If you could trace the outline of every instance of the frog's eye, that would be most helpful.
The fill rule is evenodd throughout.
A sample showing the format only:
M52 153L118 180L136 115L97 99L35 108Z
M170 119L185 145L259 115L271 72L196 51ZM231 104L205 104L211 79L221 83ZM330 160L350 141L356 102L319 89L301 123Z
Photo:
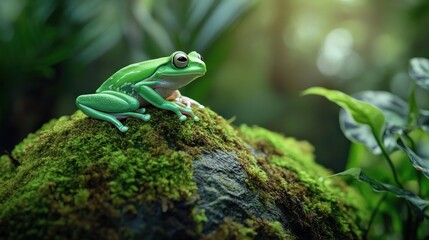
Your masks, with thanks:
M201 56L198 52L197 55L197 57L201 60L203 61L204 60L202 56L202 54Z
M188 58L186 54L182 52L178 52L180 53L175 54L173 58L173 62L174 66L181 69L187 67L189 60L188 62Z

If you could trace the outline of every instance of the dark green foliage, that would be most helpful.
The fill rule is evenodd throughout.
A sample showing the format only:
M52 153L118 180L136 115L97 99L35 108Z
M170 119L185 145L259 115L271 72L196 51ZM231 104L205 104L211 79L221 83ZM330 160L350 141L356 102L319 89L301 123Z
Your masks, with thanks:
M374 191L381 192L389 192L393 194L397 197L403 198L410 202L413 206L420 210L420 214L429 204L429 201L422 199L413 193L400 188L397 188L389 184L385 184L371 178L369 176L362 172L362 170L358 168L352 168L342 172L336 174L332 176L344 176L349 175L353 177L359 181L369 184Z
M407 127L407 121L408 107L407 103L398 97L388 92L376 91L366 91L351 95L352 97L370 104L376 107L382 112L385 117L384 122L384 126L382 132L382 139L386 150L390 153L397 149L396 142L396 133ZM350 115L343 108L340 112L340 125L343 132L347 137L349 139L353 139L352 141L358 142L364 144L373 154L382 154L382 151L374 137L367 125L357 124Z
M429 162L426 155L428 147L427 120L427 110L419 109L415 100L415 87L414 82L411 86L408 104L397 96L387 92L367 91L354 95L353 98L339 92L320 88L311 88L305 92L324 96L344 108L340 114L340 122L344 135L352 141L362 144L374 154L382 154L392 173L396 186L380 182L363 173L360 168L352 168L335 175L350 175L362 182L368 183L374 191L391 193L396 196L407 200L410 205L401 205L407 213L406 218L397 211L382 211L382 213L388 215L392 221L402 222L402 233L404 238L412 239L429 236L427 229L427 222L422 223L424 219L429 219L428 209L429 201L423 198L429 198L429 193L424 189L428 186L427 179L421 179L421 172L424 176L429 177ZM415 58L410 61L410 75L417 85L427 90L429 78L429 60L422 58ZM383 197L374 207L373 212L366 236L376 215L383 203L393 208L396 202ZM360 150L352 149L349 165L356 166L363 164L366 160L359 160L355 155L362 155ZM385 177L384 168L371 164L374 168L375 172L379 171L381 176ZM404 185L404 180L408 185L413 181L417 186L409 189ZM416 171L410 171L410 165L404 167L403 163L408 160ZM397 150L403 151L398 160L397 156ZM374 118L381 120L381 122L370 120Z
M371 147L381 141L385 119L385 117L379 109L372 105L364 101L359 100L338 91L315 87L304 91L303 95L311 94L315 94L323 96L345 109L357 123L351 124L350 123L342 124L345 135L354 140L364 143L367 147ZM368 126L354 133L354 126L358 123L365 126ZM368 136L372 136L369 139Z

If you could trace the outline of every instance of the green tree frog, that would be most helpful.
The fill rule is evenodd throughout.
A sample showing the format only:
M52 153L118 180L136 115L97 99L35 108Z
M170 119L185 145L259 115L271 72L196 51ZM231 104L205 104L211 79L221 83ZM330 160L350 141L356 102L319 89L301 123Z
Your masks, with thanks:
M145 106L152 105L162 109L170 110L177 114L180 120L183 121L187 119L186 115L191 116L195 122L200 120L193 112L191 108L193 105L203 108L202 105L190 98L181 95L178 89L188 84L197 78L203 76L206 72L206 66L200 54L194 51L188 54L178 51L167 57L158 58L129 65L119 70L110 77L98 88L94 94L81 95L77 97L76 102L77 107L84 113L90 117L101 120L107 121L113 124L122 132L126 132L129 128L123 125L119 120L127 117L133 117L148 121L151 115L145 114Z

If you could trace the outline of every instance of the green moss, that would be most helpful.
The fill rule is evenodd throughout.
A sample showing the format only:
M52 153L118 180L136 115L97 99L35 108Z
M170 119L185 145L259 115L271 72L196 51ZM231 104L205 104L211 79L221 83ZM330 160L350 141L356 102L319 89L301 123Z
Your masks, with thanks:
M207 240L216 239L229 239L244 240L257 238L260 239L283 240L293 240L297 238L294 235L286 231L283 227L282 223L275 221L272 222L263 220L253 219L246 219L243 223L239 223L235 222L228 218L227 217L219 227L204 238L202 238Z
M48 213L59 216L59 220L47 223L35 224L35 228L50 224L52 229L70 221L69 216L75 214L84 206L88 209L99 209L100 204L105 205L112 218L119 214L118 207L130 202L136 204L164 199L174 201L190 199L195 194L196 186L192 178L191 166L193 157L191 153L200 151L197 144L205 144L205 131L199 131L197 135L192 132L193 121L182 124L173 116L162 120L163 114L154 112L154 119L161 119L150 124L143 124L133 119L126 120L131 129L123 135L107 123L87 118L80 111L70 117L63 117L46 125L36 133L32 134L14 149L13 155L21 164L12 175L1 174L4 187L0 189L1 219L10 219L10 225L15 224L15 229L25 229L27 223L39 218ZM9 158L1 157L2 171L10 170ZM84 224L91 227L99 216L94 212L87 213L95 215ZM223 144L212 140L208 145L213 148ZM27 236L33 236L33 229L28 229ZM212 133L220 129L211 129ZM29 214L19 214L23 211ZM211 122L214 127L218 124ZM112 201L112 205L105 204ZM22 206L21 210L15 206Z
M362 208L363 201L354 191L347 188L340 181L334 182L328 177L331 173L314 162L312 146L305 142L300 142L290 138L286 138L280 135L258 127L251 127L243 125L239 128L240 136L247 142L257 151L266 155L265 161L259 161L260 167L269 173L269 181L263 184L259 184L256 188L263 192L263 196L269 196L269 201L274 201L279 205L287 206L294 205L298 206L294 210L290 209L290 214L294 215L292 223L297 229L304 222L312 222L315 226L309 234L313 237L319 237L323 235L337 238L341 235L346 238L351 238L350 233L361 233L359 227L354 223L365 218ZM294 202L294 199L300 199L300 203Z
M276 221L272 222L268 222L267 225L268 234L274 236L270 239L295 239L295 237L289 233L285 231L285 230L282 225L279 221Z
M192 217L192 218L197 224L197 233L200 234L202 233L203 229L203 224L207 222L208 220L208 219L205 213L205 209L200 209L194 208L191 213Z
M90 196L90 193L88 189L82 189L77 191L75 196L74 197L74 205L79 208L83 208L87 203Z
M240 223L235 222L230 219L227 218L218 228L207 236L202 239L207 240L227 239L242 240L250 240L256 237L257 233L254 228L253 226L247 226Z
M195 207L198 202L197 185L194 180L192 168L193 162L205 153L216 151L233 152L249 177L247 184L268 204L274 204L289 218L288 223L262 220L257 216L243 223L227 220L208 237L229 237L235 239L251 239L258 235L277 239L342 237L347 238L359 238L360 230L356 222L360 220L357 212L361 211L354 199L358 199L344 184L335 182L328 178L329 172L314 162L313 150L310 144L282 136L257 127L242 126L236 129L209 109L194 109L201 119L198 123L191 121L182 122L172 113L151 107L152 119L147 122L131 118L123 121L130 128L126 133L122 133L109 123L88 118L79 111L74 114L51 121L35 133L30 135L12 151L12 156L0 156L0 235L14 239L25 238L53 238L57 236L69 236L74 239L83 236L110 236L114 238L132 238L134 230L123 223L139 216L142 206L160 207L163 213L177 214L189 224L188 236L200 237L209 216Z
M0 182L4 181L3 180L3 179L7 179L12 177L15 171L16 166L13 162L13 161L10 157L6 155L2 155L1 157L0 155Z
M264 170L263 170L256 165L251 165L247 170L249 175L255 177L253 178L257 178L259 181L264 182L268 181L268 177Z

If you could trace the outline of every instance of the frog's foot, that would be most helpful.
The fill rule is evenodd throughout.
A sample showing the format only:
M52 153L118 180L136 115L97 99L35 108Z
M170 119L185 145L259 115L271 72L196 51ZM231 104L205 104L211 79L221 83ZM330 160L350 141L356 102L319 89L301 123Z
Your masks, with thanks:
M185 118L182 120L182 117L180 118L181 122L187 119L185 115L187 115L192 117L195 122L198 122L200 119L193 113L192 109L191 109L187 107L180 107L179 110L182 114L185 114L183 115L181 115Z
M192 109L188 108L182 104L180 103L165 101L161 106L161 108L168 110L170 110L176 113L181 121L185 121L187 118L185 115L191 116L196 122L200 120L199 119L193 112Z
M174 100L177 103L184 105L188 108L191 108L193 104L194 105L198 106L199 108L203 108L205 107L196 101L188 97L182 96L180 96L178 97Z
M187 118L187 116L182 114L182 115L179 116L180 121L185 121ZM193 117L192 115L194 121L197 122L200 120L198 117L193 114L192 113ZM187 114L186 112L185 114Z

